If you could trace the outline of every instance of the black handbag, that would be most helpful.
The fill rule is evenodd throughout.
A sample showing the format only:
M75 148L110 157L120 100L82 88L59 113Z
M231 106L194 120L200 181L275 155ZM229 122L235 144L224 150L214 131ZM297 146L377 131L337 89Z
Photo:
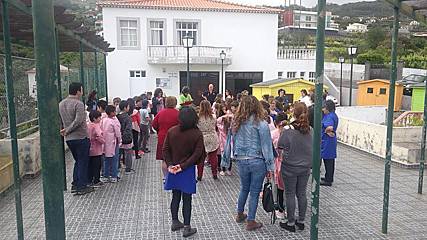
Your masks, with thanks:
M275 206L273 197L272 184L270 181L268 181L264 183L263 190L262 202L263 208L267 213L270 213L275 211Z

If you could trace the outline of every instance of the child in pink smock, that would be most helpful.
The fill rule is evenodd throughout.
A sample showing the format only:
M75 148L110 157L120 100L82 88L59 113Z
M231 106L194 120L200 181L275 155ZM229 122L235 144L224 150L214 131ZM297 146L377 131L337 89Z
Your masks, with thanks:
M233 116L233 115L230 110L227 110L227 106L223 103L221 103L217 116L219 116L216 121L216 125L218 130L218 137L219 141L220 151L218 154L218 160L219 167L220 167L222 154L224 153L224 147L226 143L227 135L229 127L230 127ZM230 165L228 169L224 167L220 168L220 176L224 176L226 174L230 176L231 172L232 163L230 160Z
M276 118L274 122L275 128L271 133L273 144L278 155L275 159L275 168L274 179L277 186L277 196L279 208L276 212L276 216L280 219L285 219L284 192L284 183L281 174L281 168L282 158L280 149L278 147L278 141L284 128L286 128L287 122L287 115L282 112L277 114Z
M102 186L104 184L100 180L100 175L102 160L102 156L104 151L103 146L105 142L102 129L101 128L101 113L95 110L92 110L89 115L90 122L88 125L88 133L90 141L90 145L89 156L90 157L88 173L89 177L89 183L96 187Z
M102 127L105 140L104 149L105 158L104 161L104 166L103 181L108 181L113 183L117 182L118 172L118 158L119 160L118 151L118 147L121 142L120 124L116 117L116 108L112 105L108 105L105 112L109 117L102 119Z

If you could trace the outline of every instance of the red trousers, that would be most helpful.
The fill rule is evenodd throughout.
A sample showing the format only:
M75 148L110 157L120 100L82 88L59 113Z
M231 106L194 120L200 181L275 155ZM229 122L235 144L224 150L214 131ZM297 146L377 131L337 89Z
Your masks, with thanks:
M211 166L212 174L213 176L217 176L218 170L218 163L217 150L214 151L209 153L208 153L207 157L209 162ZM197 165L197 175L199 178L203 177L204 165L204 161Z

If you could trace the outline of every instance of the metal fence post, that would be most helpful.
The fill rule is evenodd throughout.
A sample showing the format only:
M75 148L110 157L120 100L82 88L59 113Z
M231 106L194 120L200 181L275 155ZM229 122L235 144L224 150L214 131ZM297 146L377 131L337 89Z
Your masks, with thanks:
M95 88L98 93L99 89L99 81L98 64L98 57L97 50L94 50L94 62L95 62L94 66L95 70L94 68L95 74Z
M36 70L37 94L39 113L40 141L40 145L42 165L43 190L44 204L46 239L50 240L65 239L64 197L63 194L63 177L61 153L61 148L59 116L57 89L55 82L57 81L55 68L56 64L56 57L55 40L55 28L53 4L53 0L32 1L32 10L34 41L34 45L36 60Z
M425 160L426 142L427 122L427 78L424 79L426 85L425 86L425 92L424 105L423 126L422 135L421 150L420 163L419 170L418 189L418 193L422 195L423 185L423 179L425 164Z
M89 90L85 84L84 66L83 46L83 45L81 41L79 43L79 55L80 71L79 70L80 76L80 80L83 86L83 102L84 100L85 92Z
M21 181L19 167L19 160L17 136L16 120L16 116L14 100L14 92L12 70L11 43L10 37L9 14L8 2L6 0L2 0L2 12L3 32L3 36L5 59L5 67L4 71L6 84L7 102L9 121L10 134L13 166L14 184L15 206L18 240L24 240L23 221L22 211L21 192Z
M104 81L105 87L104 85L105 89L105 95L107 103L109 102L108 93L108 86L107 69L107 63L106 58L107 56L105 52L103 61L104 63Z
M56 62L56 75L57 79L58 97L58 101L59 103L62 99L62 89L61 74L60 55L59 34L57 29L56 28L55 35L55 44L56 56L55 54ZM61 150L61 155L63 174L64 180L63 178L64 190L65 191L67 190L66 169L65 154L64 137L61 136L61 146L62 152Z
M391 58L392 66L389 94L389 100L387 114L387 128L386 151L384 182L383 207L382 222L382 233L387 234L388 224L389 198L390 174L391 168L392 146L393 119L394 111L395 89L395 85L397 78L397 56L399 21L399 7L394 7L394 19L392 37L392 54Z
M326 0L318 0L318 12L317 16L318 18L317 22L318 22L316 37L316 69L315 92L316 102L315 100L314 121L313 152L312 167L312 177L311 200L311 225L310 232L311 240L318 240L318 229L319 209L320 165L321 155L320 157L321 130L321 126L322 112L321 112L323 88L324 68L324 51L325 31L326 9Z

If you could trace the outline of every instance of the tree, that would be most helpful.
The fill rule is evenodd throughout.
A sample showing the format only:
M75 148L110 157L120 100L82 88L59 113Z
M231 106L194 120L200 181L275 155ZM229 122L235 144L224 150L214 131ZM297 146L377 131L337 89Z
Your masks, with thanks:
M368 30L367 35L367 40L369 48L374 49L376 49L386 38L387 37L385 32L382 28L378 27L376 27Z

